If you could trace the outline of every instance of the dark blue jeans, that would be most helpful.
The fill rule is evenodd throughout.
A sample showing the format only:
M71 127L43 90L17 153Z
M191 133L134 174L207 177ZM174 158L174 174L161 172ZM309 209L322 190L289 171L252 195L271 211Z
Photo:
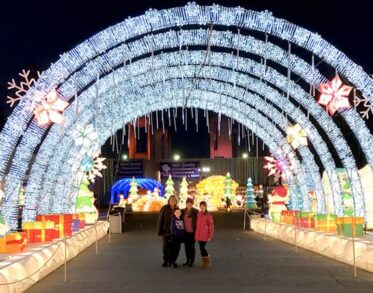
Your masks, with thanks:
M208 253L205 247L207 243L208 242L203 241L199 241L200 252L202 257L207 257L208 255Z
M170 249L170 262L171 264L175 263L178 257L180 250L181 246L181 242L184 240L180 237L173 236L172 238L171 236Z

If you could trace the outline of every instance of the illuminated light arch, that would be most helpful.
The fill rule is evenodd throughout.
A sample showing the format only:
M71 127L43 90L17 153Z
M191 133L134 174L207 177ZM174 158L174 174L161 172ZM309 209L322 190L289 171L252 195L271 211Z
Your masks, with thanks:
M111 189L111 203L118 203L120 200L119 196L121 192L124 196L124 198L128 198L128 193L130 189L131 185L132 178L122 178L120 179L114 183ZM137 183L137 187L153 192L154 188L158 188L159 192L159 195L163 197L165 192L162 184L156 180L152 178L135 178L135 182Z
M6 191L3 209L6 218L14 229L15 220L15 195L21 184L23 176L29 167L29 163L34 149L41 142L45 129L40 128L33 122L27 127L32 115L30 111L24 111L25 108L34 108L47 93L55 86L61 89L64 98L74 96L76 90L73 86L71 75L83 66L84 68L76 78L81 84L84 79L87 86L99 74L104 74L113 70L112 63L106 61L112 57L125 60L129 51L143 53L150 50L145 50L140 45L127 48L123 44L123 51L120 58L114 54L109 49L132 38L172 27L193 24L205 25L211 23L227 26L232 26L264 32L298 45L312 52L334 67L371 101L373 101L373 81L362 69L351 61L342 53L325 41L318 35L296 26L284 20L275 18L269 12L258 12L246 10L242 8L227 8L216 5L212 6L201 6L191 3L184 7L175 8L161 11L151 10L142 16L130 19L101 32L62 56L60 60L54 64L41 76L39 80L20 103L9 118L0 136L0 176L3 177L6 169L10 167L10 171L6 178ZM364 215L364 202L356 166L348 148L341 148L335 142L335 147L341 157L347 156L348 160L347 167L352 183L357 215ZM371 140L371 136L361 119L352 125L354 115L358 117L352 108L341 115L351 124L369 162L371 164L372 152L367 152L370 148L364 148L364 141ZM93 59L96 55L101 67L95 67ZM152 36L145 36L148 44L152 44ZM17 145L15 157L10 161L11 156ZM76 89L80 91L83 87L79 84ZM306 108L316 107L312 104ZM293 66L301 64L297 61ZM22 140L17 144L22 134Z
M297 171L297 180L303 183L302 188L305 201L307 201L308 195L304 179L304 175L300 170L300 164L292 148L287 144L286 140L279 130L275 131L274 129L268 127L270 121L264 117L261 117L258 113L241 103L237 105L229 105L228 100L224 98L224 103L221 107L221 113L230 117L243 124L250 123L252 129L269 147L274 154L278 155L277 151L282 149L287 157L292 158ZM142 115L157 110L166 109L170 107L182 107L184 102L182 93L180 90L177 96L172 94L173 99L168 99L161 104L161 99L157 100L160 95L158 93L154 96L150 96L152 104L147 104L147 108L141 108L143 101L137 101L135 97L126 97L130 99L132 104L138 106L139 110L134 113L131 111L117 112L118 116L122 115L126 117L126 122L129 122ZM189 106L216 111L218 110L213 100L217 98L217 94L196 91L196 92L192 94L188 107ZM112 133L109 126L115 129L122 127L122 120L117 121L108 121L108 123L103 126L105 130L102 133L101 143L105 142ZM248 111L253 112L249 114L257 113L258 117L252 119L244 118ZM66 171L59 174L67 176L62 179L71 178L71 174L69 174L69 166L66 164ZM64 196L64 192L59 192L56 189L54 195L61 200ZM268 129L272 129L274 133L272 137L268 133ZM294 180L290 180L290 184L294 184ZM263 128L258 124L268 126ZM275 148L273 147L273 143L270 141L274 141ZM74 173L75 169L70 172Z
M149 80L149 76L144 78L142 79L144 80ZM107 76L106 78L105 76L105 79L109 79L109 81L111 77ZM136 84L138 84L138 80L134 80ZM282 103L286 102L288 101L283 99ZM189 70L189 72L193 72L196 70ZM240 80L242 79L238 76L237 76L238 78L236 79ZM144 85L140 83L139 86L143 86ZM121 91L125 89L127 87L124 87ZM158 76L157 72L156 71L156 76ZM266 90L270 89L269 88L268 86ZM106 93L102 93L103 95ZM285 126L281 126L282 128ZM168 56L164 57L167 58L167 57ZM222 69L219 70L222 71ZM206 71L209 72L211 71ZM240 75L242 74L237 74ZM239 96L242 94L238 95ZM318 146L317 144L316 147ZM330 157L329 155L329 157L328 160ZM328 166L327 164L326 167ZM338 182L337 184L338 187ZM45 193L44 191L43 194ZM328 169L327 167L326 169ZM339 181L335 181L337 182ZM186 75L187 77L187 74ZM286 112L286 109L285 110ZM337 190L337 187L336 188Z
M265 103L257 96L250 94L245 94L244 90L239 91L239 88L234 89L234 86L225 85L226 87L223 94L226 99L228 94L232 96L230 98L234 104L235 100L234 97L241 97L247 104L251 106L248 111L259 110L270 118L272 117L275 124L279 124L280 129L286 129L289 124L288 120L277 110L270 105ZM325 205L323 204L323 193L321 183L321 179L319 175L319 171L315 163L312 159L313 157L307 148L300 150L302 155L305 159L305 164L308 166L313 167L313 172L310 173L318 188L316 193L318 196L320 206L319 211L321 212L325 212ZM177 84L177 81L171 83L167 82L157 89L158 95L164 97L164 102L169 103L167 100L173 97L172 96L168 97L173 88L179 88L181 84ZM214 88L219 88L217 81L201 81L198 85L198 89L202 88L204 90L214 92ZM108 100L108 93L101 93L106 96L107 96L108 104L115 104L115 95L110 95L114 100ZM149 104L149 97L141 98L141 102L145 105ZM126 86L118 89L124 96L131 97L128 93L123 92ZM59 146L56 146L58 153L64 149ZM52 168L58 167L61 164L51 164ZM77 151L72 149L72 145L66 148L75 152ZM40 194L45 194L49 192L45 190ZM229 107L230 102L228 105L224 105L224 107ZM62 157L70 156L65 154ZM278 116L271 117L275 114ZM67 133L71 133L70 129ZM134 79L135 83L138 80ZM111 132L116 132L116 129ZM69 140L73 143L72 139ZM155 96L154 92L152 96ZM123 105L122 108L126 108ZM140 113L142 116L144 113ZM64 179L62 182L66 182ZM55 189L60 189L59 187Z

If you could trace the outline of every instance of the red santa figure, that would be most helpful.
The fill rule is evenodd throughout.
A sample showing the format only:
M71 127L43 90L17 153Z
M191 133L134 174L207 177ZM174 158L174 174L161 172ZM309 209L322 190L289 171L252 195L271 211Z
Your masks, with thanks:
M269 197L268 202L270 206L269 210L269 214L270 216L272 212L279 213L284 210L288 210L287 209L285 205L288 204L288 195L287 188L284 186L277 186L273 188L272 193Z

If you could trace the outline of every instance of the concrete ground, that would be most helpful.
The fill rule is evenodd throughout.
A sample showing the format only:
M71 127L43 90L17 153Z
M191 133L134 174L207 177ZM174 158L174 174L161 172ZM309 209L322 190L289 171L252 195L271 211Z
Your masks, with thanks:
M362 292L366 293L373 292L373 274L358 270L358 278L353 278L353 268L349 266L301 249L295 254L294 247L279 241L269 238L265 241L262 236L253 232L242 231L242 213L222 213L214 215L216 231L214 240L208 244L207 248L212 257L213 264L211 269L203 270L200 266L199 257L195 268L161 268L161 239L155 235L155 224L157 215L149 214L145 215L135 214L131 222L124 233L112 235L112 240L109 245L107 236L99 242L99 253L96 257L94 244L80 255L68 263L68 283L64 284L64 272L63 267L51 274L43 280L32 287L28 292L137 292L181 292L207 292L211 293L220 292L287 292ZM185 262L183 250L179 257L178 264Z

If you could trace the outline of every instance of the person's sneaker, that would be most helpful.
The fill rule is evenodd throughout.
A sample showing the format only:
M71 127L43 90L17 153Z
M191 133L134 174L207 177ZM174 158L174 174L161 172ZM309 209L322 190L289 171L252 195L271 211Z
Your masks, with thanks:
M182 265L184 266L188 266L189 264L189 262L187 262Z
M162 265L162 267L166 267L169 266L168 262L164 261Z
M188 266L189 267L193 267L193 263L189 263Z
M174 268L178 268L178 265L175 263L172 264Z

